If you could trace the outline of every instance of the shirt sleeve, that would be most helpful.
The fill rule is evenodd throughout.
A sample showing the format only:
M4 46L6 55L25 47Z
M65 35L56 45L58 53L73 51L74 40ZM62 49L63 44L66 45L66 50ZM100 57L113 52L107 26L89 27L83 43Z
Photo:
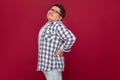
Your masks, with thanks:
M60 50L64 51L65 52L70 52L71 50L72 45L75 43L76 39L75 35L67 28L66 29L65 25L61 24L56 27L58 27L58 31L57 32L59 33L57 33L59 37L63 40L63 44L61 45Z

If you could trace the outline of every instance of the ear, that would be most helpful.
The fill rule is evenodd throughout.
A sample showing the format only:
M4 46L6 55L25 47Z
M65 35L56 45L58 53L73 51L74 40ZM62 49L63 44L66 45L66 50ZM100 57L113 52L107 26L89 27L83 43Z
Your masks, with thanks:
M63 17L59 16L59 20L62 20L62 18Z

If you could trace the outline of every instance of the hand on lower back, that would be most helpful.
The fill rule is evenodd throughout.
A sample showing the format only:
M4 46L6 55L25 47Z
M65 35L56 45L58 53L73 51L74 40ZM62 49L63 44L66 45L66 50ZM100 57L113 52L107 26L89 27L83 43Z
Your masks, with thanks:
M63 51L62 50L58 50L54 56L63 56Z

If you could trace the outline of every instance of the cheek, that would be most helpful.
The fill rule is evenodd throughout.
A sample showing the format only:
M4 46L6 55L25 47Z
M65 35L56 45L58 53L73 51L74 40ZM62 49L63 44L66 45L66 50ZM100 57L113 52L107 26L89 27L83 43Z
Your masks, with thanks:
M54 20L58 20L57 17L53 16L52 19Z
M54 15L53 14L53 18L56 20L60 19L57 17L59 16Z

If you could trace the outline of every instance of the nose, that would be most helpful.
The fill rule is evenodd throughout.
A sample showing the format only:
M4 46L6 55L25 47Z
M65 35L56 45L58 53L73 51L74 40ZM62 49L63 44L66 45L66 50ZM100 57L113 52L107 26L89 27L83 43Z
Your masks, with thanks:
M49 13L52 14L55 12L50 10L49 9Z

